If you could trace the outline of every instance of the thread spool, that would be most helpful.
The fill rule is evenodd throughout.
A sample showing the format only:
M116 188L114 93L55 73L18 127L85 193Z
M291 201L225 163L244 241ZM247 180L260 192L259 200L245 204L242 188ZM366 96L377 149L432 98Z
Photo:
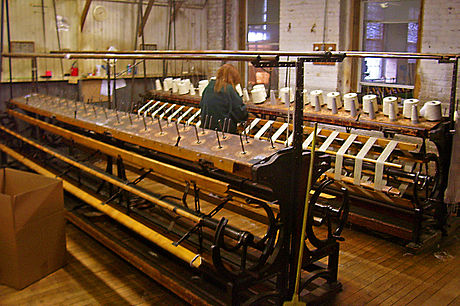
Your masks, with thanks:
M262 91L264 94L264 99L268 98L267 97L265 86L264 84L258 84L254 85L252 89L254 90L254 89Z
M245 87L243 90L243 102L245 103L249 102L250 98L249 97L248 91Z
M356 93L348 93L343 96L344 108L347 111L351 111L351 106L353 102L355 109L355 112L358 104L358 97Z
M324 104L323 90L314 90L310 92L310 102L313 108L314 107L315 107L315 111L320 111L321 106Z
M393 106L396 116L398 113L398 111L397 98L393 96L391 96L383 98L383 111L384 115L389 116L390 112L390 105L394 105Z
M414 125L415 124L419 123L419 114L418 105L416 104L411 104L412 109L411 114L411 121Z
M271 105L276 105L277 101L276 100L275 92L274 90L270 90L270 101Z
M161 91L162 90L161 81L158 79L156 79L155 82L155 88L157 91Z
M405 99L403 103L403 114L404 118L412 118L412 110L413 106L416 106L418 112L420 108L419 105L419 100L417 99Z
M279 98L283 103L287 103L286 98L286 93L289 93L289 102L293 102L294 100L293 90L289 87L284 87L279 90Z
M178 88L179 82L182 80L179 78L175 78L177 79L173 79L172 87L172 91L173 93L177 93L178 92Z
M202 96L202 94L204 90L207 86L209 83L209 81L207 80L200 80L198 86L199 96Z
M350 113L351 117L356 117L357 115L357 99L352 99L349 101Z
M190 88L191 83L190 79L184 79L183 82L185 82L187 88Z
M243 96L242 87L241 89L241 84L238 83L235 87L236 92L242 97Z
M163 91L168 91L172 89L173 79L171 78L166 78L165 77L163 85L164 84L163 88L165 90Z
M397 112L395 103L391 102L392 103L388 103L387 110L388 108L388 116L390 121L396 121L397 116Z
M304 105L307 105L309 102L309 94L307 89L304 89L302 93L303 95L303 99Z
M369 100L367 102L367 106L369 118L370 119L372 120L375 119L375 112L376 114L374 106L375 104L376 106L376 103L374 104L373 101ZM364 105L363 108L364 110Z
M183 81L178 82L178 93L179 95L183 95L189 93L190 86L185 80Z
M377 96L372 94L368 95L363 96L362 100L363 102L363 112L366 113L370 113L370 105L371 103L373 104L372 108L373 107L374 114L375 116L375 112L378 108L377 101Z
M333 110L333 104L335 104L335 106L336 112L338 109L342 107L342 101L339 92L329 92L326 96L326 100L327 108Z
M252 102L256 104L265 102L266 97L266 93L264 89L259 87L258 88L254 88L251 90Z
M441 102L439 101L429 101L424 104L424 106L420 109L420 113L426 120L431 121L438 121L442 119L441 106Z

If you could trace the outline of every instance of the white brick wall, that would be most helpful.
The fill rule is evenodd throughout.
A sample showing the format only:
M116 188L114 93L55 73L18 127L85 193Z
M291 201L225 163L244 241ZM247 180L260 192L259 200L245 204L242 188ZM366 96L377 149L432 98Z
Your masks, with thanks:
M424 0L424 9L421 52L426 53L459 53L460 49L460 0ZM421 82L419 98L423 101L432 100L438 100L444 103L450 102L450 91L452 75L452 64L439 64L433 61L421 61L418 71Z
M324 12L326 0L280 0L280 51L311 51L314 43L321 43L323 39ZM458 53L460 49L460 0L423 0L424 4L424 9L421 52L432 53ZM421 81L419 98L423 101L436 99L446 103L450 100L450 89L452 73L452 64L438 64L437 62L423 60L420 64L418 71ZM346 33L347 20L345 15L350 6L349 0L327 0L325 43L336 43L338 47L343 49L344 41L340 40L339 33ZM342 87L340 74L343 73L338 64L331 66L324 66L307 64L305 75L305 88L310 90L319 89L326 91L338 90ZM208 49L221 49L223 45L223 6L224 0L209 0L207 4L208 8ZM237 41L235 26L231 22L237 22L236 15L237 0L227 0L228 6L227 13L232 17L227 19L230 24L227 25L227 44L229 49L235 49L234 45ZM285 83L286 69L280 69L279 83L281 88ZM292 68L290 84L295 85L295 74ZM219 67L220 63L216 63L215 67ZM342 4L342 15L340 8Z
M297 0L280 0L280 50L285 51L313 51L313 43L319 43L323 42L323 32L324 20L325 0L311 0L307 1ZM319 89L327 91L335 91L338 85L338 65L315 65L308 63L305 71L304 84L305 88L310 90ZM327 0L326 26L325 43L339 43L340 5L340 0ZM280 69L280 87L284 86L286 69ZM295 86L295 75L291 74L291 86Z

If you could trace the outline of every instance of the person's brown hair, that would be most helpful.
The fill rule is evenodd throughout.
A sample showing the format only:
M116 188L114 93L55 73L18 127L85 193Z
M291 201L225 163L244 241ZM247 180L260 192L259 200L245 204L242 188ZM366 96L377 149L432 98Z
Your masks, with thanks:
M219 92L223 87L225 91L228 84L235 88L237 84L241 83L241 79L240 75L238 71L233 65L229 64L225 64L219 68L217 72L216 78L216 82L214 90L215 92Z

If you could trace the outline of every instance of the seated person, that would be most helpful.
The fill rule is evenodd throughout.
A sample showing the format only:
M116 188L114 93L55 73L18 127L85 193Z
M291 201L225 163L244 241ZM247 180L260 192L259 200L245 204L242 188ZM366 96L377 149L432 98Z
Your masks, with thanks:
M200 104L201 110L201 125L205 128L222 130L225 119L228 119L224 130L234 134L237 134L237 123L246 121L248 117L248 113L246 107L241 98L236 91L235 86L241 82L240 75L234 66L230 64L226 64L218 69L216 79L212 79L204 90ZM204 125L206 121L206 127Z

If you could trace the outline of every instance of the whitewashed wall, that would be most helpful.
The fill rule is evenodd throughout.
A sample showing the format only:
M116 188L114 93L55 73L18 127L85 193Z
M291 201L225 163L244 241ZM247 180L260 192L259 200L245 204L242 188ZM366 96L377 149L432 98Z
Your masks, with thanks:
M134 46L138 6L132 4L101 1L93 0L82 33L80 29L80 17L84 7L85 1L81 0L56 0L57 14L66 18L70 26L69 31L60 31L61 47L65 49L76 50L106 50L110 45L121 51L126 50L133 50ZM34 41L36 52L58 50L52 1L45 0L46 51L43 42L41 0L10 1L10 12L11 40L16 41ZM207 27L206 8L203 1L189 1L178 10L176 20L176 49L188 50L207 49ZM145 44L157 44L159 50L167 48L167 25L169 9L163 0L154 5L145 28ZM176 61L169 64L168 70L170 74L179 74L183 71L194 71L198 74L202 68L202 63L192 63L181 61ZM14 59L13 64L13 79L25 79L30 78L31 72L30 60L22 60ZM62 78L60 60L43 59L39 61L39 75L44 75L45 70L52 70L53 77ZM102 60L78 60L78 66L81 74L93 73L97 64L103 64ZM162 61L147 61L147 74L162 74ZM102 21L96 21L92 13L96 6L103 6L107 13L107 18ZM8 80L8 62L4 58L2 80ZM133 61L117 61L117 71L123 70ZM68 73L73 61L64 60L64 73ZM138 65L138 72L142 74L143 66ZM5 42L3 47L6 48L6 28L4 35ZM142 42L139 36L137 46ZM147 7L145 3L143 10Z
M426 53L460 53L460 0L425 0L424 5L423 26L421 52ZM419 67L418 72L421 84L420 89L419 98L424 101L431 100L438 100L446 104L450 99L450 94L452 75L452 64L439 64L433 61L421 61Z
M285 51L313 51L313 43L323 43L323 32L325 31L324 43L334 43L339 44L340 0L295 0L291 1L285 0L281 0L280 5L280 50ZM315 65L308 63L305 70L304 85L306 89L310 90L321 89L327 91L335 91L338 85L338 65ZM285 69L280 69L280 87L284 86L286 78ZM292 69L290 80L291 86L295 86L295 76ZM326 10L326 26L324 29L324 20Z

